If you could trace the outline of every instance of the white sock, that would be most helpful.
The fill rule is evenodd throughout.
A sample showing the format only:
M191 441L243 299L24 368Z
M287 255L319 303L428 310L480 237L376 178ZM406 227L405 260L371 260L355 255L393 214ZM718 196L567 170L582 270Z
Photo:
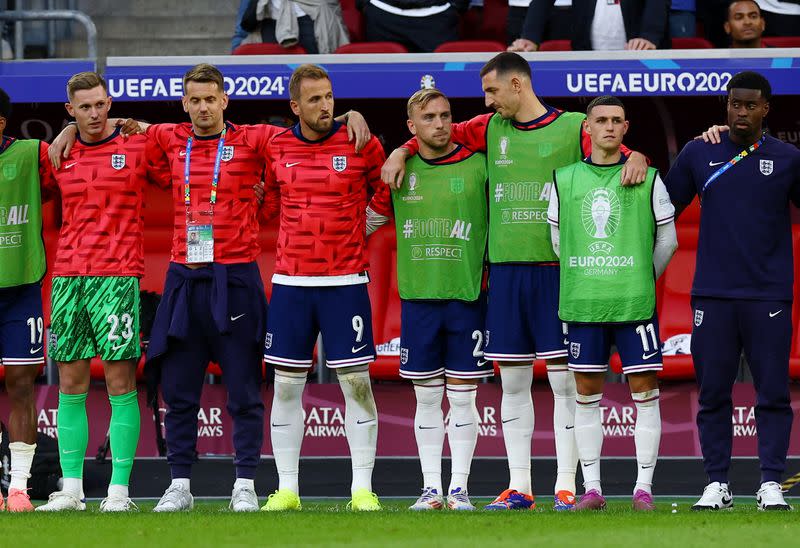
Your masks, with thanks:
M661 421L659 401L660 390L655 389L646 392L632 393L632 397L637 409L637 414L634 432L638 472L634 492L640 489L652 494L652 481L655 467L657 460L661 435Z
M578 453L582 467L585 492L594 489L602 493L600 478L600 458L602 449L603 437L600 410L600 402L602 398L602 393L588 396L578 394L576 398L575 431Z
M108 488L108 497L119 498L123 498L127 499L129 496L129 487L126 485L110 484Z
M62 490L75 496L79 498L84 498L82 497L83 489L83 483L82 478L63 478L63 486Z
M233 489L236 490L236 489L245 488L249 489L254 490L254 479L237 478L234 483Z
M416 408L414 420L414 430L423 478L423 487L434 487L441 496L442 493L442 482L441 463L445 431L444 418L441 404L445 388L445 380L440 378L413 381L416 400Z
M179 486L188 492L190 492L190 479L188 478L173 478L171 482L171 485L177 485Z
M564 370L560 368L552 370L548 367L548 378L554 397L554 411L553 418L557 463L557 475L554 490L555 494L564 489L574 494L576 490L575 479L578 461L578 455L574 428L576 400L577 395L574 374L564 366Z
M378 415L373 395L368 370L346 373L338 373L339 383L344 396L346 408L345 417L345 431L351 455L353 476L351 486L351 493L361 489L372 491L372 472L374 467L377 441L378 425Z
M289 371L275 370L274 393L270 422L270 430L272 447L279 478L278 489L287 489L299 495L299 459L304 430L302 403L302 396L307 377L307 371Z
M477 385L447 385L447 396L450 407L450 416L447 429L448 438L451 454L451 478L448 493L459 488L463 491L467 491L469 474L478 436L479 415L476 405Z
M525 494L532 494L531 475L531 440L534 428L534 411L531 392L531 387L533 376L533 369L531 365L523 366L500 366L502 388L501 415L503 436L507 454L510 477L509 488Z
M22 442L10 442L9 447L11 456L10 471L10 482L9 489L18 489L22 490L27 489L27 481L31 476L30 471L37 444L29 444Z

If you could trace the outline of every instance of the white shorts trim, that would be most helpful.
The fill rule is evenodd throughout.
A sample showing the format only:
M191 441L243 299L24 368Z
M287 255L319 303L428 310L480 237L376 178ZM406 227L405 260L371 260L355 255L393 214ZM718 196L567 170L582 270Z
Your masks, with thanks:
M364 270L358 273L328 276L303 276L274 273L272 279L273 284L298 287L333 287L365 284L370 282L369 277Z
M0 359L0 363L4 365L40 365L45 363L44 357L22 358L18 358L4 357Z
M492 353L484 352L484 359L488 360L499 361L511 361L518 362L533 361L536 357L535 353L527 354L508 354Z
M308 368L312 367L313 363L312 359L300 360L279 357L271 355L265 354L264 357L265 361L277 365L296 368Z
M333 368L350 367L352 366L369 364L375 360L375 355L368 355L370 356L365 356L350 358L339 360L326 360L326 364L329 368Z
M581 372L604 372L608 370L608 364L578 364L568 363L568 369L572 371Z
M452 378L469 379L474 379L490 377L494 376L494 370L490 368L486 370L480 371L468 372L451 370L445 369L445 373L446 377Z
M562 349L564 350L559 350L546 352L536 353L537 359L550 359L555 358L568 357L568 353L567 349Z
M432 371L426 371L422 372L416 371L409 371L401 369L399 370L399 374L401 378L416 380L428 379L437 377L441 376L445 374L445 370L443 367Z
M652 371L660 371L664 368L662 363L655 364L642 364L630 366L622 366L623 374L643 372Z

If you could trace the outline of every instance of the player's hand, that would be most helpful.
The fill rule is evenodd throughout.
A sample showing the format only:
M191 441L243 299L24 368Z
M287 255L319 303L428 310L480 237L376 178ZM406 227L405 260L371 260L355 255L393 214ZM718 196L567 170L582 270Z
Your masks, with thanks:
M255 184L253 188L256 198L258 205L260 206L264 203L265 195L264 182L260 181L259 183Z
M131 118L125 119L119 118L114 121L115 126L120 127L122 136L127 137L133 135L144 133L148 124L141 123Z
M633 38L626 43L625 50L653 50L657 49L656 45L648 40L643 38Z
M721 133L729 130L729 126L725 125L713 125L709 128L699 136L695 137L695 139L703 139L705 143L719 144L721 141Z
M640 184L645 180L647 172L648 166L646 157L642 154L638 152L632 151L627 161L623 166L621 173L621 182L622 186L632 186Z
M405 174L405 163L407 155L407 150L401 147L393 151L386 160L381 170L381 180L392 189L396 190L400 188Z
M66 159L69 155L71 149L74 144L78 132L77 125L73 124L68 124L63 129L50 145L48 150L48 154L51 164L56 170L60 168L62 158Z
M359 152L364 148L371 138L370 130L366 121L362 114L356 111L349 111L347 118L347 124L348 140L352 142L355 138L355 151Z
M531 52L538 51L539 47L536 43L530 40L522 38L517 38L509 47L508 45L507 51L518 52Z

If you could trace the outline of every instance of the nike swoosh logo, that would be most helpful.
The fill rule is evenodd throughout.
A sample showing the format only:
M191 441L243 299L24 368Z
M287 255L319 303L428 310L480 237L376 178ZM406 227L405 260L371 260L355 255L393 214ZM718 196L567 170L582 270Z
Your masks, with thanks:
M503 424L514 421L519 419L521 417L518 417L509 419L502 420L502 422Z
M297 165L301 163L301 162L288 163L288 161L285 165L286 168L290 168Z
M568 430L573 429L575 428L573 424L572 426L566 426L565 429Z
M133 459L131 458L127 458L123 459L115 458L114 461L115 463L122 464L129 462Z
M465 426L471 425L474 423L465 423L463 424L455 424L456 428L464 427Z
M234 316L230 316L230 321L235 321L241 318L247 314L239 314L241 315Z
M358 420L357 423L358 425L370 423L375 421L375 419L370 419L368 420Z
M35 349L31 349L30 352L30 354L35 354L41 350L42 350L43 347L41 346Z
M356 353L362 350L367 347L367 344L365 344L361 346L356 348L357 347L351 347L351 351L352 353Z
M481 367L487 364L489 362L486 360L481 360L477 362L477 367Z
M181 150L179 153L179 157L184 157L186 156L186 152L185 150Z
M772 313L773 312L769 313L769 317L771 318L776 316L782 312L782 309L776 312Z
M642 355L642 359L645 360L649 359L658 354L658 351L648 354L643 353Z
M583 466L587 467L596 464L597 461L592 461L594 462L587 463L583 463Z
M112 346L111 350L114 351L121 349L127 346L128 344L128 342L126 342L120 345L116 345Z
M74 449L76 450L62 450L62 454L70 454L75 453L79 451L79 449Z
M418 429L422 430L431 429L435 429L439 427L433 426L429 427L420 425L419 427L418 425Z
M64 165L63 169L68 169L72 167L78 163L76 162L72 162L72 163Z
M712 162L710 161L708 165L710 166L708 167L713 167L725 163L724 161L716 162Z
M648 465L650 466L641 466L641 469L648 469L653 468L653 465Z
M290 424L291 423L281 424L277 424L273 423L270 425L274 428L289 426Z

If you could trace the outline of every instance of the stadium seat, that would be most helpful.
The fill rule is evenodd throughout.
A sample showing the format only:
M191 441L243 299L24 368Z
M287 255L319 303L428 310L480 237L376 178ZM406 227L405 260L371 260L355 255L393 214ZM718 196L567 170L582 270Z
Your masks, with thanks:
M673 37L671 40L671 45L672 49L682 50L689 49L713 49L714 47L712 43L705 38L695 37Z
M473 38L480 39L497 41L505 44L507 39L506 28L506 24L508 13L508 0L484 0L482 14L480 29L480 33Z
M792 344L790 354L789 375L792 380L800 380L800 335L797 328L800 317L800 279L800 275L797 274L798 270L797 266L800 261L800 225L793 225L793 252L795 263L794 291L794 296L792 320L794 328Z
M503 43L490 40L462 40L456 41L446 42L438 46L433 53L460 52L501 52L507 50Z
M762 45L766 47L785 48L800 48L800 36L793 36L791 37L762 37Z
M306 54L307 52L302 46L296 45L291 47L285 48L276 43L252 43L238 46L232 53L234 55L285 55Z
M379 42L366 42L352 43L341 46L334 52L337 54L360 54L383 53L408 53L408 49L403 45L396 42L383 41Z
M357 9L354 0L341 0L342 19L348 31L349 37L351 42L360 42L364 40L364 19L361 11Z
M543 42L540 46L538 51L572 51L571 40L548 40Z

